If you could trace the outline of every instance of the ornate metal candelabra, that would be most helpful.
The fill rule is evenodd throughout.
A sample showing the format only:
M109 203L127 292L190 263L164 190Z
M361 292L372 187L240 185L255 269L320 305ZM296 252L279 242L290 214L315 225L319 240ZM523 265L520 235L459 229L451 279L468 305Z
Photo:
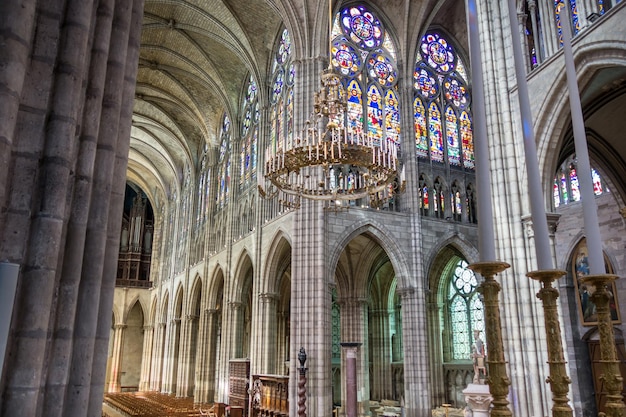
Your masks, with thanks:
M566 364L563 351L560 326L558 318L557 301L559 294L558 290L552 286L553 282L566 274L566 271L558 270L542 270L529 272L527 276L542 283L542 287L537 294L537 297L542 300L544 312L544 319L548 348L548 361L550 372L547 382L550 384L553 398L553 403L552 413L553 417L572 417L573 411L569 404L568 394L571 381L566 372Z
M507 398L509 391L510 380L506 372L506 362L504 357L498 296L501 286L493 277L511 266L507 263L494 261L492 262L480 262L469 265L469 268L483 276L484 280L477 289L484 296L485 322L485 330L487 342L487 364L489 365L487 381L492 398L493 396L491 417L511 417L512 413L508 406L509 402Z
M601 377L605 390L607 391L605 407L605 413L598 414L610 417L622 417L626 416L626 406L623 401L622 393L623 385L623 378L620 373L619 365L620 361L617 358L612 322L609 304L611 295L607 288L614 280L618 278L616 275L604 274L598 275L589 275L582 278L583 283L594 286L595 290L590 298L596 307L600 342L601 362L603 366L603 373Z

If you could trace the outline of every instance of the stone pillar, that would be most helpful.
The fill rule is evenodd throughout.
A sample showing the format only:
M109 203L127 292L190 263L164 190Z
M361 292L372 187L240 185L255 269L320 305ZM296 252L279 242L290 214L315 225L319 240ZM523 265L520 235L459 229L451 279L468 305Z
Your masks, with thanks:
M126 325L122 324L114 325L114 336L113 351L111 361L111 371L110 384L108 388L108 392L119 392L121 388L120 387L121 370L123 357L122 357Z
M0 99L3 103L0 112L0 245L0 259L21 265L21 271L9 342L9 348L2 393L3 403L2 415L36 415L46 408L46 395L47 373L51 369L47 359L57 343L67 345L59 349L67 355L68 348L67 335L54 334L54 318L64 253L64 239L71 202L68 192L71 187L77 151L76 130L80 126L83 83L88 67L88 48L92 29L93 3L70 1L53 2L5 1L0 5L3 52L0 62ZM55 381L54 394L57 408L63 408L67 377ZM67 376L69 366L66 360L59 360L58 376Z
M101 188L92 196L108 195L108 210L106 214L106 242L100 279L89 282L95 287L85 291L95 291L100 296L94 299L91 306L86 305L86 311L79 316L85 325L95 330L95 339L91 349L92 360L89 364L91 369L91 382L86 392L90 396L86 416L93 417L101 416L104 374L106 370L106 341L108 340L116 277L122 215L125 194L126 174L129 150L136 75L138 66L141 25L143 17L143 0L124 1L116 0L114 20L119 19L119 27L114 24L111 41L111 51L121 48L125 51L121 65L123 82L115 93L121 100L118 119L119 127L114 138L114 162L111 171L97 171L98 181L101 186L105 184L100 176L104 175L110 177L110 188L105 189ZM103 246L100 224L94 226L91 239L100 243L98 247ZM84 374L89 372L89 366L76 379L77 386L88 378ZM105 91L104 109L113 96ZM107 165L110 155L105 151L101 162ZM103 118L100 131L105 135L110 132L103 128L105 120ZM128 4L132 5L132 10L118 10ZM90 218L99 219L100 215L90 212ZM92 199L94 210L99 204L99 200ZM100 135L98 145L104 145L105 139ZM90 297L80 295L79 298L88 302ZM74 416L84 411L84 407L79 411L74 411ZM81 352L80 347L74 352ZM124 13L131 15L122 17Z
M257 361L260 362L256 370L262 374L273 374L277 373L277 369L276 362L278 346L280 342L278 335L278 324L276 307L277 303L277 294L271 293L263 293L259 295L258 304L259 312L257 317L261 330L259 336L260 341L259 343Z
M213 402L216 398L216 380L215 376L217 372L216 365L216 361L219 354L218 349L219 325L218 319L219 315L219 311L215 309L206 310L207 318L207 327L205 340L203 344L206 346L206 356L204 364L201 369L204 386L201 402Z
M175 318L170 321L169 331L167 335L166 344L168 347L166 350L163 382L161 391L169 394L176 394L177 378L180 365L181 335L181 318Z
M177 385L177 396L182 397L188 397L193 395L195 380L196 351L198 336L198 328L197 324L200 316L190 315L186 315L184 324L185 328L183 340L181 348L181 353L179 361L180 372Z
M160 391L162 383L163 362L163 358L166 330L166 323L162 322L163 323L158 323L155 336L155 345L153 348L153 353L151 370L150 389L152 391Z
M370 345L372 350L369 354L370 357L377 359L373 361L372 374L369 379L376 381L375 386L371 386L372 398L378 400L392 398L391 351L391 338L389 332L389 312L387 309L370 311L370 331L372 338Z
M8 204L7 198L10 185L10 171L13 145L23 88L31 65L30 54L33 44L31 38L36 20L36 0L26 1L6 1L0 2L0 16L10 17L0 21L0 31L3 35L3 53L0 57L0 100L3 104L0 108L0 231L4 231L5 215Z
M140 375L139 391L146 391L150 390L150 386L152 365L154 342L154 325L148 325L143 328L144 334L142 355L141 376Z
M411 287L398 290L402 303L403 343L405 347L404 356L404 387L405 411L408 416L423 416L431 413L431 396L430 363L428 359L428 335L425 323L427 323L425 307L425 299L418 294L422 294Z
M230 343L230 354L229 359L236 358L241 358L243 354L243 334L244 330L243 304L240 302L230 302L229 306L231 310L232 323L232 327L230 335L231 338Z

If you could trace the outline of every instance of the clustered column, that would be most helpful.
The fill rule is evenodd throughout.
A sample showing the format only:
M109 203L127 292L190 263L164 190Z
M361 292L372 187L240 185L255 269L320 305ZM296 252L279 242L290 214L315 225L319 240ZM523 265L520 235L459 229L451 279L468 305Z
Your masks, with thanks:
M143 0L70 0L51 2L40 0L7 0L0 3L0 25L4 53L0 56L0 181L0 259L20 265L19 282L2 380L2 416L31 415L61 416L66 415L100 416L104 386L112 301L130 134L134 87L136 78Z

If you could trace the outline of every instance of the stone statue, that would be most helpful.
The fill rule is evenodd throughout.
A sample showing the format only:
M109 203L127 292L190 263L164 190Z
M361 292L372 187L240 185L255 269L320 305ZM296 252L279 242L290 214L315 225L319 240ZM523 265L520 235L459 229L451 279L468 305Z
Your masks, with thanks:
M473 383L478 384L483 384L486 377L487 372L485 362L486 358L485 347L484 342L480 339L480 330L474 330L474 343L472 347L472 358L474 370L474 374Z

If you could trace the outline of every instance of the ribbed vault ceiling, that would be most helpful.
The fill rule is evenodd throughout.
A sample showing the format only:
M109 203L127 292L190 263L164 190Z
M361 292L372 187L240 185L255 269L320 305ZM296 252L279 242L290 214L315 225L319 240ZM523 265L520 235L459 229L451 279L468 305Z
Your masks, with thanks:
M266 68L275 37L282 23L271 3L264 0L146 0L145 5L135 99L129 168L129 179L145 183L145 190L155 204L160 204L180 184L187 171L192 171L206 144L215 147L224 110L236 119L242 89L250 74L258 68Z

